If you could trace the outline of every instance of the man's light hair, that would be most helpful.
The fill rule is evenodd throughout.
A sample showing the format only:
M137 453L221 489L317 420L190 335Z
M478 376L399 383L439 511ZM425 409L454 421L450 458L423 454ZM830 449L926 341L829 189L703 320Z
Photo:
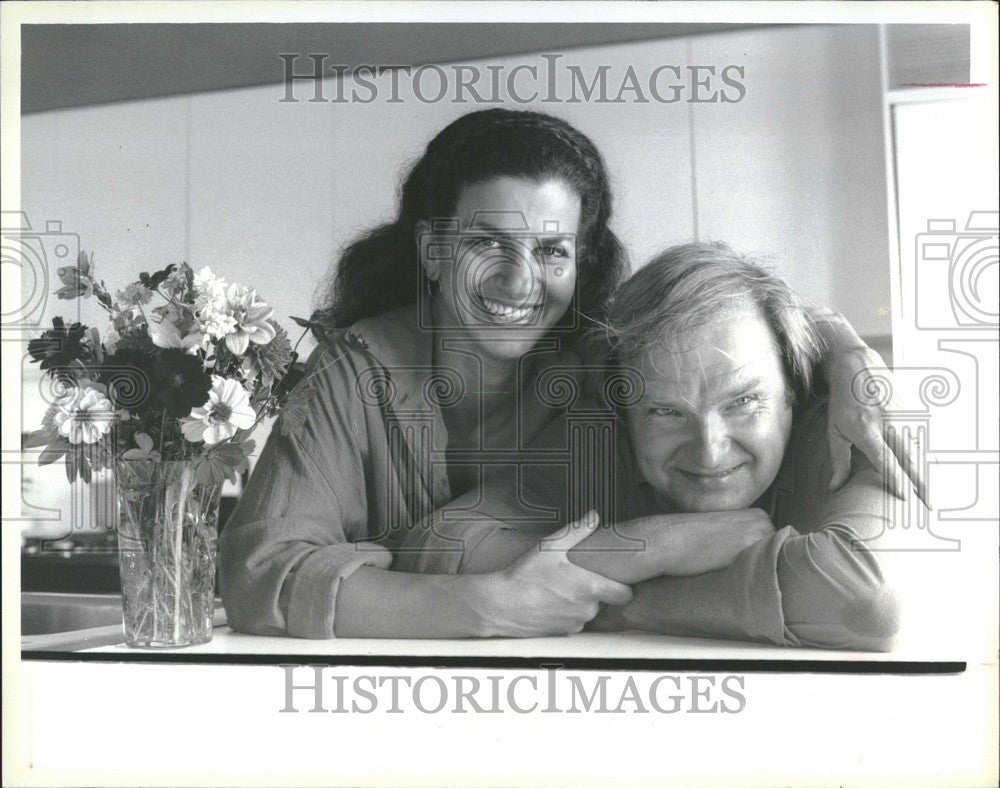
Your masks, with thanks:
M822 344L812 325L808 309L782 279L753 260L720 243L690 243L669 248L632 275L615 294L608 318L608 331L615 357L620 364L634 363L654 348L681 338L688 330L709 322L728 310L752 305L759 309L773 332L782 360L791 397L807 396L811 392L813 367L822 354Z

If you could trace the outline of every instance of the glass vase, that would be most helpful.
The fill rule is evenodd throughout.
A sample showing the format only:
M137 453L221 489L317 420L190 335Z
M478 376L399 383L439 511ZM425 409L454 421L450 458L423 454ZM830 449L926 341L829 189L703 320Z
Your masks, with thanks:
M196 481L193 461L119 460L116 466L116 487L119 509L118 533L124 633L128 646L143 648L181 647L210 641L212 636L218 515L221 484L206 484Z

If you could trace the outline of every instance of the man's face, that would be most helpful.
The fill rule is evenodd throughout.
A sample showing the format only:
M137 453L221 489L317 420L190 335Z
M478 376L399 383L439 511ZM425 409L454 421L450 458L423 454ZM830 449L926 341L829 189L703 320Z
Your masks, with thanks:
M664 342L633 363L645 375L645 398L628 411L629 428L640 471L666 510L691 512L748 509L769 487L778 473L791 429L792 413L786 378L773 333L758 308L748 305L723 312L710 322L675 337L664 337Z

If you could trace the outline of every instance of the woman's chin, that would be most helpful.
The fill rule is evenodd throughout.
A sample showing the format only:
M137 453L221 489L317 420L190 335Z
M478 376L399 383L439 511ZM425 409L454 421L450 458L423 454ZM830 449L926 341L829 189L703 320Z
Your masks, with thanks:
M487 323L476 326L467 326L465 333L481 347L485 355L497 359L516 359L530 352L545 335L549 329L548 325L530 324L521 325L514 323L506 325L500 323Z

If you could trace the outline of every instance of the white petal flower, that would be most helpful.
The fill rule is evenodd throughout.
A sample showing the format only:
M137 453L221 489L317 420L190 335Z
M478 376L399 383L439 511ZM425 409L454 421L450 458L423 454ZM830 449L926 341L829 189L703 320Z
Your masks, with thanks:
M158 320L154 317L149 319L147 326L147 330L151 340L158 347L166 349L171 348L183 348L183 338L176 322L180 317L179 311L175 309L169 309Z
M238 284L231 284L225 294L229 305L229 312L237 325L235 330L225 336L225 342L230 351L238 356L245 352L250 342L263 345L273 340L276 335L275 329L268 321L274 310L258 298L254 290Z
M205 267L193 275L194 303L196 313L202 321L208 320L213 314L226 312L228 307L226 300L226 284L223 278L214 276L209 267Z
M181 432L189 442L204 442L209 445L215 445L233 437L238 430L252 427L257 417L250 404L249 395L238 381L214 376L208 402L203 406L194 408L188 417L181 420Z
M53 417L53 423L60 435L64 436L74 445L81 443L91 444L97 442L110 428L116 417L113 405L105 395L92 388L75 388L57 403L57 410Z
M213 312L206 315L203 324L204 333L215 339L221 339L236 330L238 326L236 320L229 314L217 312Z
M196 293L213 295L217 293L224 293L225 289L225 283L223 279L214 275L208 266L193 274L193 286Z
M190 354L196 354L199 350L203 350L207 351L211 345L211 337L200 330L196 329L182 338L182 347Z
M105 337L103 343L106 353L110 355L115 353L119 342L121 338L120 334L117 332L113 326L109 326L105 333Z

